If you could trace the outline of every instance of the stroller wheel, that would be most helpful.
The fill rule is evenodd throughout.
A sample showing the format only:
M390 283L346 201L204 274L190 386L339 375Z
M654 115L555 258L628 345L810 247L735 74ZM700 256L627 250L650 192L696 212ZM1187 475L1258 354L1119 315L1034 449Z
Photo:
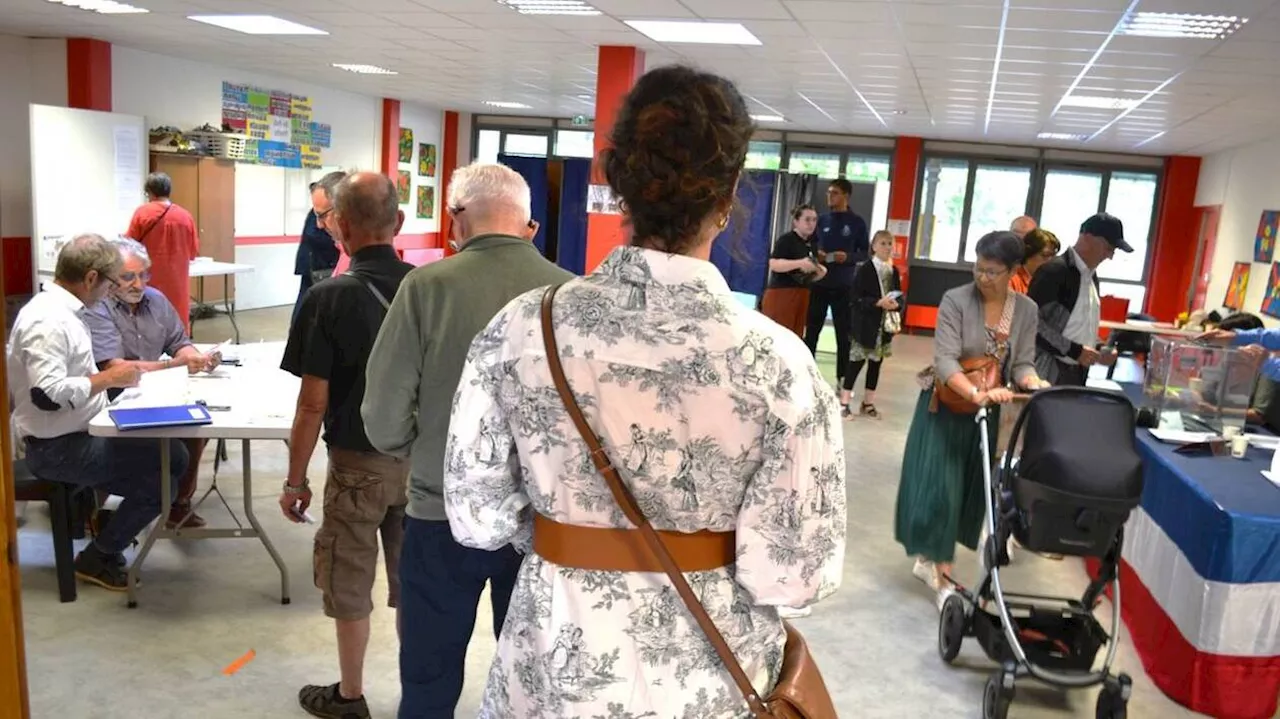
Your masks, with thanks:
M983 708L983 719L1007 719L1009 709L1015 693L1012 675L1000 669L989 678L984 689Z
M1098 695L1096 707L1096 719L1125 719L1127 715L1127 704L1131 689L1131 681L1128 676L1123 674L1116 677L1107 678Z
M945 601L939 618L938 641L938 649L941 659L946 663L951 663L959 653L965 634L965 608L963 599L957 594L952 593Z

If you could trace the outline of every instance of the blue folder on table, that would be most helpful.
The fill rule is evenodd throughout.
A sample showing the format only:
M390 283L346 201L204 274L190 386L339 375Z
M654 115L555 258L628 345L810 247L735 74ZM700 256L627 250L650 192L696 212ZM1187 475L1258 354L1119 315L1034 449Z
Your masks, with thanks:
M122 431L135 429L212 424L212 418L205 406L195 404L164 407L147 407L110 409L109 414L117 429Z

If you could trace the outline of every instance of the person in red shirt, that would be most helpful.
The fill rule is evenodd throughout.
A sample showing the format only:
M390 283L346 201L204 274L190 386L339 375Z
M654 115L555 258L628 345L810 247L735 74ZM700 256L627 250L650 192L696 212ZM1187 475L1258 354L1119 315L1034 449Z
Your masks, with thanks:
M144 187L148 201L134 212L125 236L143 243L152 261L150 286L160 291L176 309L189 335L190 332L190 263L198 254L198 235L193 217L187 210L171 202L172 181L166 173L157 172L149 174Z

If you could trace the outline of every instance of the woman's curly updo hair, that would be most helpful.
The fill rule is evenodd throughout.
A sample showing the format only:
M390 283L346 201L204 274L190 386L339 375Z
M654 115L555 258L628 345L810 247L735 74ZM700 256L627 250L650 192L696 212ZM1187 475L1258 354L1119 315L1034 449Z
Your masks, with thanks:
M730 80L685 66L666 66L645 73L624 100L610 136L610 147L600 154L608 183L621 201L633 230L633 244L682 255L694 248L706 220L715 213L727 214L733 205L737 180L742 171L754 126L743 97Z

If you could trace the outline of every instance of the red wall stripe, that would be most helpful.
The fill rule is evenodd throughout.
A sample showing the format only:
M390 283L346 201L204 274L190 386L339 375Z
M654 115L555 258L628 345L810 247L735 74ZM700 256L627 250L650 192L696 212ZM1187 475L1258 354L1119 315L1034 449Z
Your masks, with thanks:
M108 112L112 111L112 44L100 40L83 38L71 38L66 41L67 65L68 107Z
M30 237L4 237L0 242L0 252L2 252L4 289L6 295L24 295L33 293L32 281L32 242Z
M451 236L452 219L447 206L449 190L453 174L457 167L465 163L457 156L459 148L459 114L455 111L444 111L443 119L442 145L440 155L440 192L438 212L440 220L439 247L444 247L446 256L453 254L453 250L447 245Z
M399 166L400 100L384 98L382 102L381 133L382 139L380 159L380 171L395 182Z
M641 49L628 46L602 46L598 49L596 98L593 151L596 158L608 147L608 138L623 100L645 70L645 54ZM585 265L586 272L592 272L614 248L626 242L628 230L620 216L600 213L589 213ZM598 161L593 161L591 183L606 184L603 169Z
M1154 248L1145 299L1145 311L1161 321L1172 321L1181 312L1188 309L1187 305L1194 272L1199 230L1194 220L1196 216L1194 205L1201 161L1200 157L1174 156L1166 159L1158 204L1155 231L1153 236Z
M427 233L412 233L397 235L394 245L398 249L426 249L439 247L440 235L436 231ZM298 235L288 235L286 236L245 236L235 237L235 246L290 245L297 245L299 241Z

